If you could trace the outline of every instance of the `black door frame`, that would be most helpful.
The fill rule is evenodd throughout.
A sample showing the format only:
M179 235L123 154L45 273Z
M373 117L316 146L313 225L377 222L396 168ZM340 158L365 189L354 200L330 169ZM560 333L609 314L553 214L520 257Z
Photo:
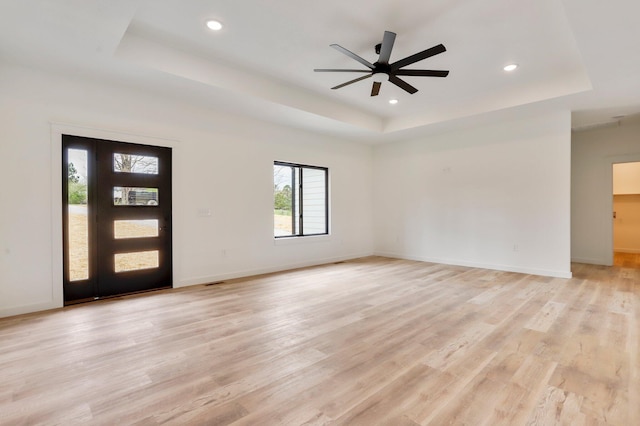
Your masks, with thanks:
M63 262L63 283L64 303L69 304L132 293L172 287L173 277L172 255L171 180L171 148L122 142L62 134L62 176ZM90 189L87 201L89 260L89 280L69 281L68 194L68 148L87 150L87 184ZM160 205L146 206L115 206L113 200L113 186L161 187ZM133 173L114 173L113 156L114 151L159 157L159 174L149 175ZM113 253L142 251L146 249L156 249L160 252L159 268L114 273ZM134 219L144 219L157 218L160 229L158 237L118 240L114 238L113 220Z

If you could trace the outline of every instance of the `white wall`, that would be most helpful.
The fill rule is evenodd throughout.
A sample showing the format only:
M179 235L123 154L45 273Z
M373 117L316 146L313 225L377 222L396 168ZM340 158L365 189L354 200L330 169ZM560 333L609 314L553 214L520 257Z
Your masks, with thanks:
M614 163L633 162L640 161L640 122L624 122L619 126L594 129L588 131L576 132L572 135L572 193L571 216L571 258L577 262L611 265L613 261L612 186L612 168Z
M630 163L618 163L613 165L613 194L640 194L640 162L632 162Z
M174 197L174 286L181 286L368 255L372 253L372 151L371 147L192 106L156 95L118 86L76 81L19 67L2 66L0 70L0 157L3 161L0 174L0 317L62 306L62 254L60 134L66 132L87 136L173 147ZM331 236L300 240L273 242L273 160L325 166L330 169ZM202 217L198 211L212 210L211 217Z
M564 277L570 277L570 116L568 112L479 127L407 142L377 147L374 152L374 222L376 229L375 250L377 254L421 260Z

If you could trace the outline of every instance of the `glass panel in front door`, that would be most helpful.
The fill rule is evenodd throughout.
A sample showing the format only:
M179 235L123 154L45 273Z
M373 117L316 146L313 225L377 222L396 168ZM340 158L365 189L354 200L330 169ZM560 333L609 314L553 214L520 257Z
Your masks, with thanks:
M151 250L153 251L148 251L128 253L118 253L114 255L115 272L117 273L147 269L159 268L159 250Z
M68 242L69 248L68 261L69 281L85 280L89 278L88 225L87 206L88 195L87 174L87 151L79 149L68 149L67 153L68 163L68 175L67 179L68 199Z
M120 153L114 153L114 172L125 173L151 174L158 175L158 158L156 157L140 155Z
M138 206L157 206L159 203L159 194L158 188L148 188L126 187L121 187L117 186L113 188L113 205L118 206L129 206L133 205Z
M117 239L135 238L154 237L158 237L159 233L159 221L156 219L145 219L141 220L114 220L114 238Z

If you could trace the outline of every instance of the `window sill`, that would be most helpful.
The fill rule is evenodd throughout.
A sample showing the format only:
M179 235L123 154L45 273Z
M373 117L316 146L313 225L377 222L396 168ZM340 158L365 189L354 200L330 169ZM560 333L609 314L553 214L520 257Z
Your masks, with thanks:
M326 235L304 236L281 237L279 238L274 238L274 245L278 246L281 245L310 244L313 243L324 243L332 241L332 236L329 234Z

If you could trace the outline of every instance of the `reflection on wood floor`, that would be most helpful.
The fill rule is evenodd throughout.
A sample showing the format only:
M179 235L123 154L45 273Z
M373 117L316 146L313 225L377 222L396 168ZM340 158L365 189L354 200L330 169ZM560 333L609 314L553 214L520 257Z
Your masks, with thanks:
M614 266L617 266L629 268L640 268L640 253L628 253L614 252Z

